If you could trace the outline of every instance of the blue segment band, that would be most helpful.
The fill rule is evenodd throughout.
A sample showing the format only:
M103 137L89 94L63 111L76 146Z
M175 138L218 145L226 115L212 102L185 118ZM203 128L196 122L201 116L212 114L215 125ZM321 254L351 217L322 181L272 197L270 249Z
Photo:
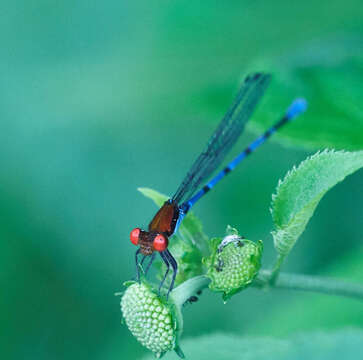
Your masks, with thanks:
M186 202L183 205L184 212L183 216L187 213L192 206L203 196L231 171L233 171L238 164L261 145L274 133L281 127L285 125L290 120L304 112L307 108L307 101L302 98L295 99L287 110L284 117L262 135L255 140L243 151L239 154L221 171L213 178L208 183Z
M225 175L225 174L224 170L221 171L206 185L211 188L219 182Z
M189 208L193 206L204 194L205 192L202 187L201 191L200 189L192 198L191 197L187 203L189 207L188 208L189 211Z
M263 143L266 139L266 137L265 136L261 136L258 138L249 145L250 152L251 151L253 151Z
M302 113L306 111L307 107L307 102L306 100L302 98L297 98L299 99L295 99L288 109L286 113L287 118L290 119L291 119Z

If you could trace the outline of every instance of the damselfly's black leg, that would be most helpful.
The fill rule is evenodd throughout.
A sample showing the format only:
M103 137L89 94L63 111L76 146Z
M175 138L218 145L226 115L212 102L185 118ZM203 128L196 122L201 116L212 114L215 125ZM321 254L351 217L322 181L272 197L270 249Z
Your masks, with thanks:
M174 258L171 253L167 250L166 250L162 253L164 253L168 261L171 265L173 269L173 272L172 279L167 295L167 299L169 294L172 291L177 273L178 268L176 260Z
M138 255L140 252L140 248L136 251L135 255L136 271L136 281L140 283L140 269L138 259Z
M155 258L156 252L153 252L151 256L151 258L148 264L144 273L145 275L145 277L148 272Z
M167 257L164 250L164 252L160 252L160 255L164 262L167 268L167 269L163 278L159 286L159 297L160 295L161 289L165 281L169 271L170 265Z
M148 255L143 255L143 257L140 263L142 266L144 262L147 256Z

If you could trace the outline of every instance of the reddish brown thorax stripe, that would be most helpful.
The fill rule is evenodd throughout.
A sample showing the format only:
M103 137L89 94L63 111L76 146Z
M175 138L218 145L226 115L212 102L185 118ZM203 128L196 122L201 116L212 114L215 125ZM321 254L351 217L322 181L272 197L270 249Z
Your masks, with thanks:
M152 220L149 225L149 230L150 232L154 231L159 233L166 234L168 237L172 235L175 229L179 215L179 209L176 202L166 201L156 214Z

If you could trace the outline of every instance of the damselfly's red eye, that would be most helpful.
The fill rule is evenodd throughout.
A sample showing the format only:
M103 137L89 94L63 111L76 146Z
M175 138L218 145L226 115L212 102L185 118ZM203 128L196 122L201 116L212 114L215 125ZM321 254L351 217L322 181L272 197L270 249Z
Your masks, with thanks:
M130 234L130 240L134 245L138 245L139 237L141 231L140 228L136 228L132 230Z
M160 234L156 236L155 237L153 241L153 246L156 251L161 252L167 249L168 245L168 240L164 235Z

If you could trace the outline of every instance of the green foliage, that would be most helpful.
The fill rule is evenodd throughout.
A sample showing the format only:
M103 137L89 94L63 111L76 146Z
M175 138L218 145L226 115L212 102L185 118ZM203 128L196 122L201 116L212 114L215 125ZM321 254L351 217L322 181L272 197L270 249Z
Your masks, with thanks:
M258 130L265 130L295 96L307 96L310 110L279 133L224 184L194 209L203 219L204 230L218 236L228 222L232 222L252 239L258 239L269 231L268 194L279 175L308 155L301 149L284 149L270 142L287 140L292 144L361 150L361 132L362 56L351 56L353 51L362 54L362 4L360 0L287 2L281 0L214 2L173 1L158 3L149 1L127 2L116 0L98 2L3 0L2 4L1 105L0 238L1 282L0 311L1 327L0 346L2 359L34 358L41 360L52 358L83 359L140 359L145 350L119 322L120 310L113 295L121 280L135 276L134 246L129 243L129 230L148 222L153 206L135 194L134 188L144 184L172 192L231 101L250 63L249 70L272 70L273 81L255 117ZM282 296L278 291L265 296L248 290L216 314L216 296L205 296L197 303L187 307L188 336L225 330L244 337L251 333L271 335L284 328L285 334L305 328L333 328L363 324L361 304L350 300L297 293ZM297 268L331 276L352 277L361 282L362 204L360 197L362 172L345 182L327 198L302 247L294 255ZM343 259L348 246L356 256L354 262ZM263 57L267 66L252 67L257 57ZM316 45L309 52L305 51L312 38ZM357 349L357 358L362 357L362 350ZM317 57L319 66L311 67ZM323 239L331 239L328 247ZM295 54L295 64L289 57Z
M294 289L297 285L295 277L284 274L284 282L275 282L278 272L283 260L289 253L299 237L302 233L320 201L326 192L349 175L363 167L363 151L353 152L326 150L317 153L303 161L297 168L293 168L278 185L276 193L273 197L271 209L274 224L276 229L273 233L275 247L279 255L274 271L265 279L262 275L270 272L263 271L258 278L255 285L259 287L270 285ZM184 302L199 289L209 286L212 291L223 292L223 299L226 300L252 283L260 268L262 252L262 242L257 243L241 238L237 230L228 226L226 238L215 238L210 240L209 247L209 255L202 258L207 270L206 276L196 276L191 272L185 272L184 283L178 287L171 293L171 297L179 310ZM318 282L311 278L304 276L299 278L299 289L321 291L332 294L339 294L338 288L347 290L350 285L338 282L326 281L322 278ZM189 223L183 224L185 233L191 237L185 244L192 244L201 253L195 245L198 239L192 237L202 231L200 222L194 216ZM314 335L315 345L324 356L330 356L331 345L324 340L332 338L322 334ZM293 353L277 346L276 351L268 356L291 359L299 347L295 346ZM153 199L160 206L167 198L150 189L142 189L143 194ZM177 257L187 263L195 260L184 257L187 247L181 245ZM272 344L264 345L262 340L259 351L284 343L289 349L290 343L285 341L276 341ZM339 333L339 341L351 341L352 337L348 333ZM224 343L225 350L225 340L222 335L222 341L217 338L212 340L213 344ZM201 348L199 344L196 350L192 348L193 356L198 356ZM250 352L257 359L261 356L260 352L253 353L253 345ZM203 243L207 244L207 238L203 236ZM360 289L359 285L353 285L354 289ZM252 343L261 339L251 339ZM182 319L180 310L177 315Z
M333 332L326 332L318 331L291 336L285 339L275 339L271 337L262 338L258 337L253 338L244 336L239 336L232 334L216 334L190 338L184 341L183 348L187 358L202 360L226 360L237 359L260 360L292 360L303 359L326 360L354 360L358 358L361 353L363 340L363 330L359 329L347 329ZM168 360L178 359L176 355L170 353L164 358ZM152 356L146 356L144 360L151 360ZM243 311L240 309L239 313L243 316Z
M138 188L138 191L142 193L145 197L149 198L154 201L155 204L159 207L161 207L164 203L166 201L170 198L169 197L154 190L149 188Z
M286 256L291 250L297 240L304 230L316 207L321 199L327 191L348 176L363 166L363 152L324 151L316 154L304 161L285 176L284 180L279 182L276 193L273 197L271 209L273 221L276 229L273 233L274 243L276 249L281 256Z
M280 293L275 294L280 301L279 305L274 305L273 310L267 315L249 324L249 328L252 333L257 334L281 336L285 336L297 330L308 332L324 327L325 329L334 328L338 329L348 325L351 326L362 327L363 321L362 302L343 297L329 296L322 294L315 294L304 292L297 292L295 294L290 292L290 296L282 297ZM323 270L319 271L319 275L329 278L346 279L353 281L357 284L363 284L362 260L363 256L363 245L356 248L347 249L333 262L328 263ZM319 316L317 316L317 309L319 309ZM349 243L348 239L345 243Z
M308 99L309 109L301 119L297 119L294 124L281 131L276 138L292 145L300 145L311 148L330 148L350 150L363 150L363 111L361 103L363 68L363 48L361 39L351 36L343 36L332 39L326 39L320 42L315 41L309 44L299 44L290 54L255 62L250 68L261 68L277 74L274 78L270 88L265 97L265 105L252 121L252 128L259 133L265 129L271 122L271 117L277 117L286 106L286 100L300 95Z

